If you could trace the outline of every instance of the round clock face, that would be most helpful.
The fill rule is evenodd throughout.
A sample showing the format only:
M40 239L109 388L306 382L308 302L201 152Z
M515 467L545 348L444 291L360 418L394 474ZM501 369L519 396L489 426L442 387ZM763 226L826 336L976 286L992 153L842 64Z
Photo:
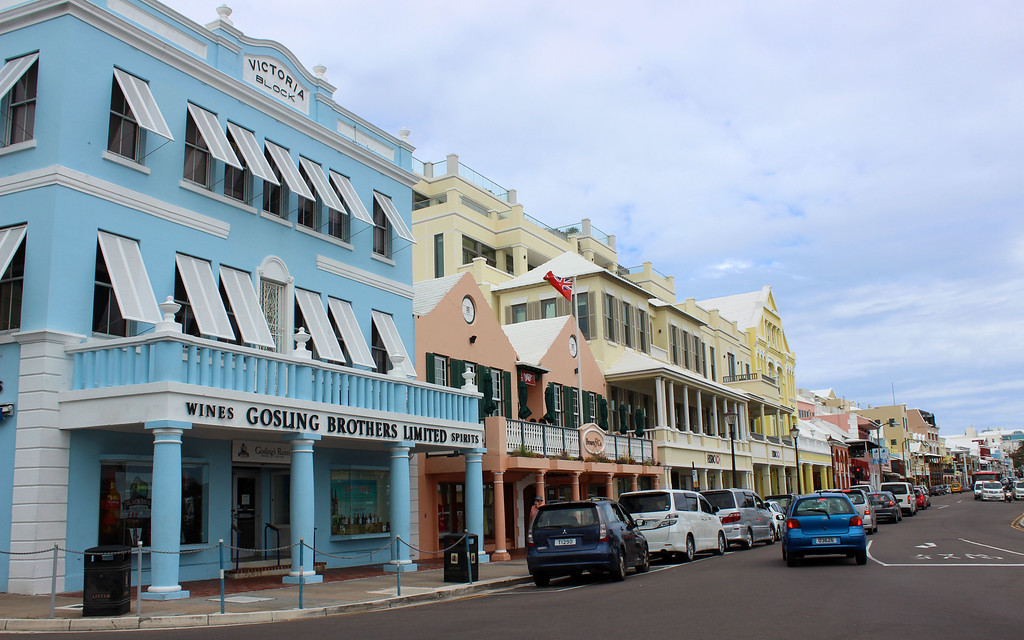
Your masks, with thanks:
M475 319L475 305L471 297L465 296L462 302L462 313L465 321L469 324L473 323Z
M576 357L578 351L578 347L577 340L575 336L570 336L569 341L569 352L572 357Z

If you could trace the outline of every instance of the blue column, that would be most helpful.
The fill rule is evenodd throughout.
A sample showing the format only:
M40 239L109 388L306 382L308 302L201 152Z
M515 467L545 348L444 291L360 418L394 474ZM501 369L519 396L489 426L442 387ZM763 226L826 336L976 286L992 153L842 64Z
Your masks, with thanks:
M390 501L390 514L391 540L393 545L397 544L397 549L392 556L398 563L385 565L385 571L415 571L416 565L410 562L410 550L408 545L411 541L411 495L409 455L413 442L398 442L391 447ZM399 536L404 543L395 543Z
M301 538L309 548L302 551L303 568L302 572L304 584L322 582L323 576L316 574L313 564L314 526L314 500L315 492L313 454L313 443L321 438L320 434L301 433L284 435L285 440L291 440L290 501L291 543L295 545L292 549L292 567L288 575L283 578L284 583L299 583L300 548L298 544Z
M484 530L483 525L484 521L483 504L483 483L482 456L487 449L479 448L465 451L465 502L467 527L470 534L476 534L479 548L479 562L486 562L490 559L483 551Z
M181 589L179 581L182 493L181 434L191 428L191 424L177 421L164 420L147 422L146 426L154 435L151 517L151 584L143 595L144 599L169 600L189 597L189 592Z

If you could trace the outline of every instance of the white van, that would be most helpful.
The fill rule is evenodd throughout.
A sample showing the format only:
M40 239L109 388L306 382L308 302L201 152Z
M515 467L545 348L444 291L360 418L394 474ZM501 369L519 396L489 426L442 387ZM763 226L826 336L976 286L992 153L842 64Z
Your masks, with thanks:
M717 555L724 554L728 546L721 522L710 503L697 492L685 490L648 490L620 494L618 501L631 515L647 539L651 555L657 553L672 559L692 560L696 553L709 551Z
M892 493L896 498L900 506L903 513L910 516L916 515L917 511L917 506L915 493L911 485L905 482L885 482L880 484L880 491L887 491Z

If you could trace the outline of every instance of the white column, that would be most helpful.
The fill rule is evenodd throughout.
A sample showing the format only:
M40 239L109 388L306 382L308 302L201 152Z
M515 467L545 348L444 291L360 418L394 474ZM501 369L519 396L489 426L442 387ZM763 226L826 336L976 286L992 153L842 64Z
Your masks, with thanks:
M675 428L677 420L676 419L674 395L674 382L670 381L667 385L667 398L668 420L668 427Z
M698 428L699 433L704 434L705 432L703 421L701 390L698 388L696 391L696 412L697 416Z
M682 385L683 409L683 422L686 431L691 431L691 427L689 415L689 409L688 388L686 385Z
M656 413L657 423L655 426L665 426L668 424L667 419L668 414L666 404L665 379L659 376L655 378Z

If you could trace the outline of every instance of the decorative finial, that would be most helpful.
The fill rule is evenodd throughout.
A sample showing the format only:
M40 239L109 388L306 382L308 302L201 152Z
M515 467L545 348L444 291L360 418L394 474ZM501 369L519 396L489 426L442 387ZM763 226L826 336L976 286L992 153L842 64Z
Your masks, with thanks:
M295 345L294 356L305 359L311 359L312 353L307 349L306 344L310 340L310 335L305 331L303 327L299 327L294 336Z
M225 4L224 4L216 8L220 20L224 22L229 25L233 25L233 23L229 17L233 12L233 10Z
M317 77L321 79L325 79L325 75L327 70L327 67L321 64L319 64L313 67L313 71Z
M399 136L402 140L407 142L410 134L410 130L404 127L397 132Z
M175 315L182 306L173 301L173 296L168 296L164 302L157 305L162 315L162 320L155 327L155 331L168 331L181 333L182 327L179 323L175 322Z

